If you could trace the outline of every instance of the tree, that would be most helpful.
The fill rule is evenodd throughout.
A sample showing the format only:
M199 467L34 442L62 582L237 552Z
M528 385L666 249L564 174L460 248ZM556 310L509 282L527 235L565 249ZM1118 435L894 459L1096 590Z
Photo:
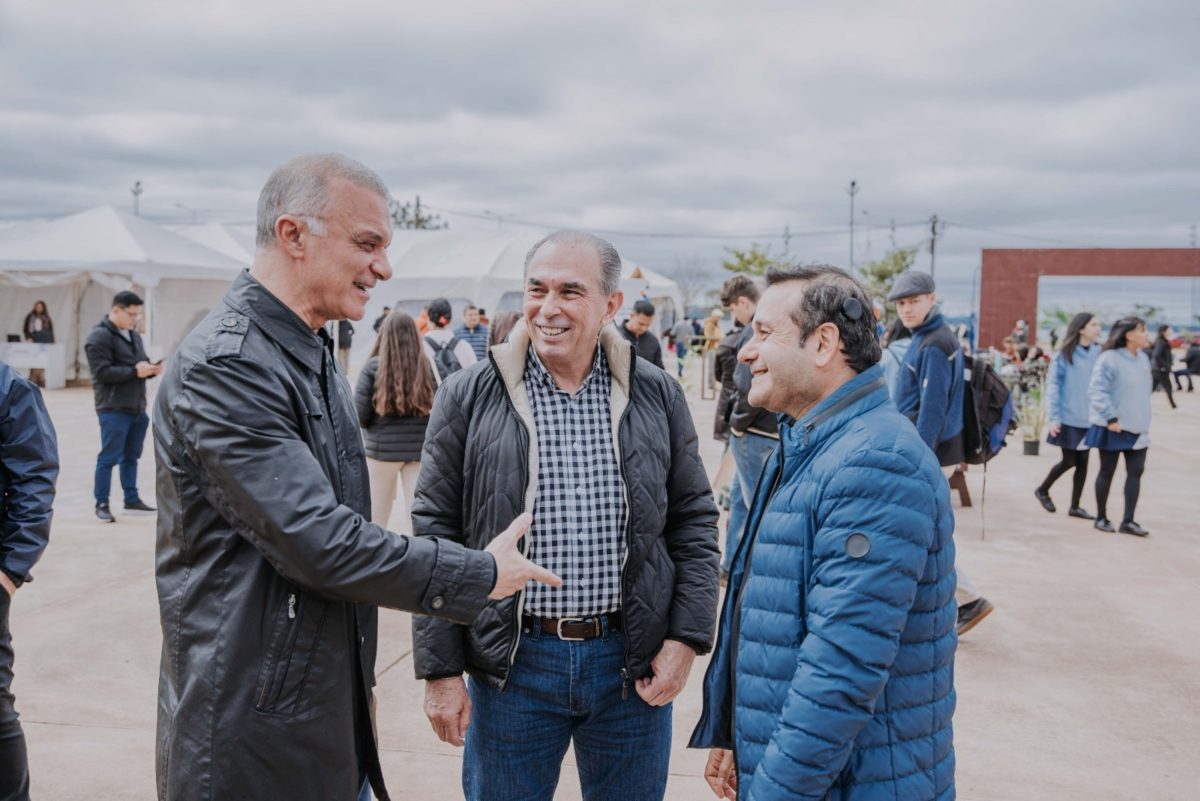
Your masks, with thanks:
M393 198L389 198L389 205L393 227L401 229L443 229L448 228L448 223L441 220L440 216L436 214L431 215L423 212L419 195L417 195L413 203L401 203Z
M787 261L774 258L769 247L764 247L754 242L749 250L742 251L734 248L725 248L732 258L724 260L721 264L723 268L735 273L742 273L754 276L761 276L765 274L768 268L775 267L783 268L790 266Z
M698 257L691 257L686 259L676 258L674 267L664 271L665 275L675 281L683 298L684 308L679 314L686 315L688 309L694 306L704 297L705 293L714 283L715 277L704 265L704 261Z
M897 277L913 265L917 252L917 248L903 248L893 250L882 258L862 265L857 270L870 295L884 304L884 317L882 321L885 325L894 317L894 303L887 302L886 299Z
M1157 325L1163 313L1163 309L1157 306L1143 303L1134 303L1132 315L1146 321L1147 326L1150 327Z

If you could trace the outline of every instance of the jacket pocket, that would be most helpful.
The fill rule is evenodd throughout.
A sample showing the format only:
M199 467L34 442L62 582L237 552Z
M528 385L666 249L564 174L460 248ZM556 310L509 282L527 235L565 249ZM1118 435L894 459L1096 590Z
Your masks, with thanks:
M288 716L292 716L303 711L302 699L306 682L327 611L327 604L319 599L308 597L293 589L289 589L277 613L266 655L260 672L254 707L257 711Z

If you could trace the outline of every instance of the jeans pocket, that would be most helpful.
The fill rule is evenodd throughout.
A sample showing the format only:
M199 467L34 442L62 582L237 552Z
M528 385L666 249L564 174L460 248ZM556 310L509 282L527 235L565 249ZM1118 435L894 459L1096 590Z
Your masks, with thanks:
M272 634L261 670L255 696L254 708L261 712L291 716L303 711L301 699L327 611L327 604L319 599L305 596L295 589L289 589L283 604L276 614Z

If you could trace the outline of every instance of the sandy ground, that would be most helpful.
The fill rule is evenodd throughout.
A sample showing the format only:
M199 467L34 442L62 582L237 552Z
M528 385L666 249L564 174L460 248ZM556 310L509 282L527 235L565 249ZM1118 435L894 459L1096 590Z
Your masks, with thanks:
M1047 446L1038 457L1022 456L1019 441L991 464L986 477L986 502L981 504L984 473L974 468L968 476L975 507L959 511L957 537L961 563L998 610L960 643L956 672L959 706L955 719L959 797L968 801L1136 799L1197 799L1200 793L1200 618L1193 614L1200 597L1200 393L1180 394L1174 413L1160 394L1154 397L1153 441L1137 519L1153 533L1148 540L1099 533L1082 521L1043 512L1031 491L1055 460ZM92 515L91 478L99 441L90 388L52 391L45 396L58 430L63 464L51 544L30 583L16 597L12 620L17 656L15 690L29 743L34 797L43 801L153 799L153 756L160 632L153 576L154 516L124 516L114 525L99 524ZM437 742L421 712L422 686L413 679L408 615L388 611L382 615L378 694L383 765L394 797L434 801L460 798L460 751ZM683 747L699 714L704 660L697 660L689 685L675 705L674 749L668 799L712 798L700 776L704 754ZM722 447L710 438L713 404L690 393L706 460L715 474ZM557 796L560 800L580 797L570 755ZM140 466L141 487L152 498L154 460L149 446ZM1066 507L1069 489L1065 479L1052 492L1061 507ZM1120 516L1119 473L1111 516ZM1090 486L1084 505L1094 509Z

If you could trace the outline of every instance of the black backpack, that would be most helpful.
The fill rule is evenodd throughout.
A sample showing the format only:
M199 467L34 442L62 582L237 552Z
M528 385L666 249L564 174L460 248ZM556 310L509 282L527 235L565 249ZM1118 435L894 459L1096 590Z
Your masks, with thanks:
M425 341L433 351L433 359L439 374L439 384L452 374L463 369L454 352L457 345L461 340L453 336L444 346L427 335Z
M963 433L966 464L985 464L1003 448L1013 420L1013 407L1010 391L996 372L989 361L983 358L965 358L964 379L964 426Z

